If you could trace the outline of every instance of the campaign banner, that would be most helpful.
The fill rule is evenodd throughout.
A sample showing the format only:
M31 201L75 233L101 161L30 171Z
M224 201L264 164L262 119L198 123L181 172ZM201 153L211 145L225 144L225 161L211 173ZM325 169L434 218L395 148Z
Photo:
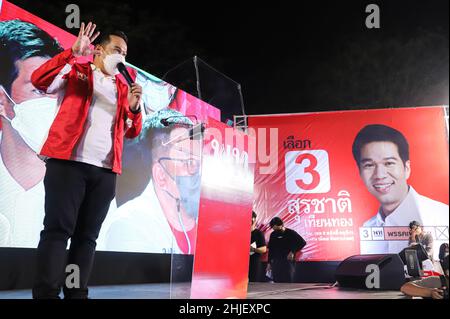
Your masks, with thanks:
M409 223L415 220L424 226L424 231L432 233L434 240L434 257L437 258L440 244L448 241L449 211L448 207L449 175L448 136L444 106L429 107L365 110L261 116L248 116L249 127L258 137L258 159L255 171L255 199L254 206L259 227L265 232L267 240L271 231L268 225L273 216L282 217L286 227L296 230L308 243L297 256L298 260L321 261L340 261L351 255L385 253L398 253L409 244Z

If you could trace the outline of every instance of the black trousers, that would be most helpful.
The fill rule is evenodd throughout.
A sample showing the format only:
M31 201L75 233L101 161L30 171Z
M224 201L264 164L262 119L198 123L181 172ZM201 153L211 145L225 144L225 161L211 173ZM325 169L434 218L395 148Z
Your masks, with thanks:
M285 259L274 259L271 264L272 269L273 281L277 283L291 283L293 280L295 263L291 261L287 260L287 258Z
M249 278L249 282L260 282L261 280L262 268L262 264L260 260L260 255L258 254L254 254L258 256L256 257L250 256L249 265L249 272L248 276Z
M46 172L44 180L45 194L45 209L44 228L40 235L40 240L37 251L37 271L33 291L33 298L58 298L61 288L65 282L66 265L71 264L79 267L80 281L80 287L68 289L64 284L64 298L79 299L87 298L88 293L87 284L92 268L97 238L111 202L115 195L116 174L110 170L79 162L49 159L46 165ZM69 237L71 240L68 255L66 249Z

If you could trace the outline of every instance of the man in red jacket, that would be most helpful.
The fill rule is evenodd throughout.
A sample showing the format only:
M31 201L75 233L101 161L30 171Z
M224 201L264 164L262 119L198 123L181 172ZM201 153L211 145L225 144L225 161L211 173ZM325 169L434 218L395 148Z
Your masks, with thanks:
M92 51L91 44L98 36L100 32L95 32L96 25L89 22L86 27L82 24L77 39L71 48L57 55L45 63L32 73L32 82L35 87L45 92L58 94L59 108L39 155L46 159L46 174L44 179L45 193L45 209L44 228L41 235L37 253L37 274L33 292L33 298L59 298L67 263L75 277L79 272L79 277L66 283L63 289L65 298L72 299L83 299L88 297L87 284L92 267L97 238L110 204L115 195L116 175L121 173L121 161L123 137L133 138L139 135L142 125L142 117L140 107L142 89L138 84L134 84L129 88L117 75L117 62L123 62L127 52L127 36L119 31L105 34ZM77 63L75 58L94 54L94 63ZM66 260L66 248L69 237L71 241L68 256Z

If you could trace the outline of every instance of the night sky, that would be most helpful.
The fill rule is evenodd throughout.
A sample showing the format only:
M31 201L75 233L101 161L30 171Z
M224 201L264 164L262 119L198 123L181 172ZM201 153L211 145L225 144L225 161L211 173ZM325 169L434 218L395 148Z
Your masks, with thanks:
M125 31L129 37L127 61L161 78L172 68L195 55L241 85L247 114L297 113L301 112L352 109L436 105L449 103L449 41L449 0L415 1L411 0L371 1L302 1L295 5L293 1L262 5L255 1L212 1L205 3L193 1L179 5L175 2L82 0L62 1L24 1L12 0L11 2L65 29L65 6L70 3L79 4L83 21L93 20L101 30L118 29ZM206 100L212 104L218 101L206 91L214 87L225 92L232 92L236 85L226 86L220 77L213 78L206 70L203 78ZM367 29L365 7L371 3L379 4L381 14L381 29ZM164 79L193 93L191 87L178 79L185 74L180 71Z

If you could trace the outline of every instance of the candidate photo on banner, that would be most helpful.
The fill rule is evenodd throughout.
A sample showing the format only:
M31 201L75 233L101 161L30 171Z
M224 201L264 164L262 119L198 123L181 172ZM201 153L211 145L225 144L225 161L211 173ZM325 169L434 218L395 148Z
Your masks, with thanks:
M0 140L0 246L13 247L36 247L38 240L44 214L44 193L43 180L45 172L45 164L36 155L36 146L43 140L55 114L57 103L57 95L37 90L31 83L31 74L42 64L63 50L59 42L35 24L17 19L0 21L0 117L1 121Z
M190 139L189 130L186 126L192 125L191 120L179 112L169 108L164 108L147 117L143 126L143 130L137 142L128 146L124 164L127 174L122 176L119 182L118 191L124 193L120 197L126 196L130 199L121 205L107 217L101 237L105 250L156 253L193 254L196 240L196 230L200 198L201 143L200 139ZM177 125L164 126L160 122L172 117Z
M379 203L379 208L375 215L363 223L362 228L371 230L372 228L383 227L383 232L389 233L388 227L406 226L413 222L417 222L427 228L435 227L448 228L449 209L448 205L419 194L409 182L414 165L410 159L410 150L408 140L401 132L390 126L379 124L372 124L366 126L359 131L354 140L352 150L361 178L369 193L374 196ZM361 246L361 253L365 254L376 253L398 253L406 246L404 240L391 241L385 236L384 240L365 241L362 237ZM438 244L442 239L438 236L434 236Z
M254 209L258 216L258 226L269 236L268 222L275 216L282 218L286 226L297 231L308 243L299 255L297 260L337 261L359 254L398 253L409 244L410 234L409 224L415 220L422 225L424 233L431 235L434 240L434 258L436 259L440 244L448 241L449 210L448 205L448 134L445 116L445 107L394 108L265 116L249 116L249 126L256 131L266 129L266 143L258 146L277 153L276 169L269 173L263 173L268 161L263 157L258 160L255 172L255 196ZM276 142L270 138L269 129L277 129Z

